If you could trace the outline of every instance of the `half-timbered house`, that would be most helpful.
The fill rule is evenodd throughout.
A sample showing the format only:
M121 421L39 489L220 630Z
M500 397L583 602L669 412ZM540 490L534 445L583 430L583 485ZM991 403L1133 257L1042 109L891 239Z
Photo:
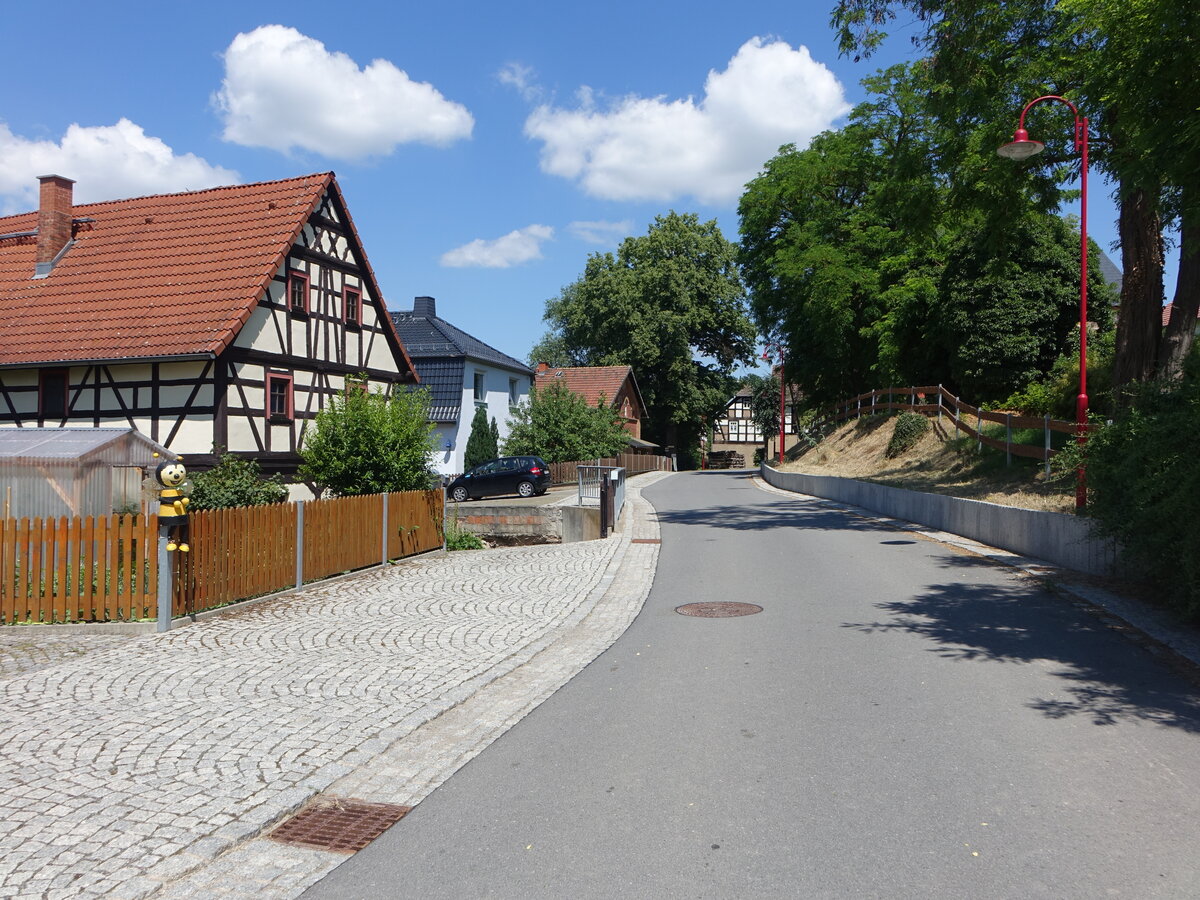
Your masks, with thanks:
M129 426L202 468L215 462L215 449L256 457L267 472L295 473L305 426L331 396L348 388L414 384L418 379L399 339L333 173L321 173L286 180L82 205L72 204L73 182L57 175L41 177L40 209L0 219L0 426Z

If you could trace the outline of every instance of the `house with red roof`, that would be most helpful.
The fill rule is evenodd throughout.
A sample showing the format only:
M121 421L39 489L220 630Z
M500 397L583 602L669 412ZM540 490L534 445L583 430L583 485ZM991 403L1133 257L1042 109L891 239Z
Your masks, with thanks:
M535 388L544 389L554 384L563 384L573 393L580 395L589 406L599 406L604 403L616 410L631 438L631 446L635 449L650 449L656 446L641 440L641 422L645 414L645 406L631 366L552 367L545 363L539 363L536 370Z
M305 427L328 400L351 385L412 385L419 381L400 341L334 175L328 172L277 181L79 205L73 204L73 181L56 175L41 177L39 210L0 218L0 427L131 427L201 469L215 463L214 447L258 459L266 471L294 474Z

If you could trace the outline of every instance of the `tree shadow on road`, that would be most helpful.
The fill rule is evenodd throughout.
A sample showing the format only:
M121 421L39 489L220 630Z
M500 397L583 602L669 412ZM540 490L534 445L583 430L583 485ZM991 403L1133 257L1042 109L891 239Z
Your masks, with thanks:
M895 534L895 530L878 522L859 517L842 509L824 508L816 504L798 504L793 500L752 506L734 505L716 505L696 508L659 511L657 517L660 524L713 527L738 531L765 531L771 529L788 528L847 531L877 531Z
M1030 699L1028 707L1054 719L1083 715L1097 725L1110 725L1122 720L1138 720L1200 733L1200 697L1195 682L1129 640L1096 617L1052 593L1034 579L1014 577L1006 584L961 581L930 585L923 593L910 599L876 604L893 618L886 620L842 625L869 634L909 633L934 643L930 652L954 661L1023 664L1044 660L1059 665L1051 674L1063 682L1062 690L1051 697ZM972 557L947 557L945 567L964 569L995 564Z

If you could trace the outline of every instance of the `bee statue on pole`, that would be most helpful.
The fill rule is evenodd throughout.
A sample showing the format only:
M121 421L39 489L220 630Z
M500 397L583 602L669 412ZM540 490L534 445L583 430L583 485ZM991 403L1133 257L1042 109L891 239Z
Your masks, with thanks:
M186 469L182 462L182 456L175 460L159 462L155 470L155 478L162 487L159 493L158 521L160 528L164 529L167 539L166 550L172 552L177 550L185 553L191 551L188 542L188 523L187 508L189 501L180 488L187 476Z

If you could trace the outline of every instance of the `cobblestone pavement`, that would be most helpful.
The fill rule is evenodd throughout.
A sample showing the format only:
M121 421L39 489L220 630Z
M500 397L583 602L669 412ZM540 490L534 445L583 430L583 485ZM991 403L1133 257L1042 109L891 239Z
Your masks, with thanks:
M663 474L631 479L625 530L607 541L466 552L414 561L263 602L167 634L92 637L85 653L72 652L71 636L49 651L30 650L21 643L0 669L0 897L293 897L346 858L341 854L290 847L259 836L316 797L340 797L414 805L613 643L640 609L653 579L658 547L632 539L658 538L657 522L639 490Z

